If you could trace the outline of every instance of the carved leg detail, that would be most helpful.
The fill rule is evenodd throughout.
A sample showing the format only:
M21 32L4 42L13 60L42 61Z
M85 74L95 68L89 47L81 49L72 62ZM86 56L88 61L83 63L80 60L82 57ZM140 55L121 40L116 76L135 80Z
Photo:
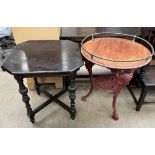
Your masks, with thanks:
M36 77L34 78L35 86L35 90L36 90L38 95L40 95L40 86Z
M15 76L15 78L17 81L19 85L19 91L22 96L22 100L25 104L27 111L27 115L31 122L34 123L35 119L34 118L34 114L30 105L29 102L30 99L28 95L27 96L28 90L25 86L23 82L23 78L21 77L19 77Z
M94 65L93 63L87 60L85 60L85 65L89 73L90 79L90 87L89 91L86 95L81 98L82 101L86 101L86 99L89 95L90 97L91 92L92 94L93 88L93 81L92 68Z
M121 90L124 86L128 85L133 76L134 70L112 70L113 74L115 74L117 79L117 86L114 92L113 99L112 107L113 109L113 114L112 116L113 120L118 120L119 118L116 107L116 101L117 97L119 94Z
M75 99L76 97L75 92L77 88L76 87L75 80L72 79L69 83L68 89L69 91L69 96L71 103L70 101L71 108L70 106L70 111L71 119L75 119L76 112L75 103Z

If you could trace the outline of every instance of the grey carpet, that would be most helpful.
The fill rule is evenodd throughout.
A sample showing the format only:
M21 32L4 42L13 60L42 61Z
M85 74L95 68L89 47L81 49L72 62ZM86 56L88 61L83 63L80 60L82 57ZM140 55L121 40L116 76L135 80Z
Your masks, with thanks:
M25 106L22 101L19 93L18 92L18 86L16 82L12 76L4 72L0 72L0 127L2 128L6 127L30 128L75 128L84 128L89 127L96 128L113 128L142 127L155 127L155 104L144 105L139 113L135 111L135 105L133 100L126 87L121 92L117 100L118 109L120 118L119 121L113 121L111 118L112 111L111 106L112 98L112 94L103 92L101 90L95 89L91 96L88 98L87 102L82 102L80 98L87 92L89 86L89 82L81 83L77 83L76 102L77 114L75 120L71 120L69 114L63 109L57 105L53 103L37 114L35 118L37 123L31 124L28 119L26 115ZM33 108L34 108L47 99L44 95L38 96L35 91L29 91L29 95L31 99L30 102ZM69 103L68 92L59 98L66 103ZM148 98L153 100L155 91L153 90L149 93ZM51 92L57 92L51 85ZM136 89L137 95L138 95L140 90Z

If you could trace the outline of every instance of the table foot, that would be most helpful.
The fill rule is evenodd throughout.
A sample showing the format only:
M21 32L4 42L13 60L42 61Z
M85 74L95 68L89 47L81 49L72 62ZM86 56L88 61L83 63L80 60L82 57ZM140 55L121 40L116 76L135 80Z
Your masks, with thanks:
M86 102L86 100L87 96L82 96L81 99L82 101Z
M141 107L138 107L137 105L136 110L136 111L140 111Z
M74 121L76 114L76 109L73 113L73 111L70 113L72 121L73 119Z
M34 113L32 112L33 113L30 112L28 113L27 114L28 118L29 118L31 123L35 123Z
M116 121L120 119L119 118L118 114L113 113L112 118L115 122Z
M87 95L81 97L81 100L85 102L86 102L87 97L89 97L93 90L93 85L92 83L89 91L87 94Z

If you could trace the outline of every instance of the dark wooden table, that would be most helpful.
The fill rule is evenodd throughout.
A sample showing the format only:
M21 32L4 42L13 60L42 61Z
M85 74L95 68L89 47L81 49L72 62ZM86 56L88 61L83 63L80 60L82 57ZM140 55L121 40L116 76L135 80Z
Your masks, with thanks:
M70 113L72 119L74 119L76 114L75 101L75 90L76 92L75 77L76 73L83 64L83 62L79 48L78 44L66 40L62 41L58 40L52 41L28 41L17 46L16 46L14 50L8 59L2 64L2 69L7 72L14 76L17 81L19 85L19 91L22 96L22 99L26 106L27 111L27 115L33 124L35 120L34 117L36 113L37 113L44 108L49 104L54 101ZM43 76L62 76L66 77L66 84L64 88L60 92L54 96L42 88L40 84L38 84L37 77L41 77ZM40 92L44 93L49 99L45 102L33 110L32 110L31 106L29 102L30 99L28 95L28 90L24 84L23 79L28 77L33 77L35 82L37 93L40 94ZM69 107L57 98L62 95L67 91L69 91L70 105Z

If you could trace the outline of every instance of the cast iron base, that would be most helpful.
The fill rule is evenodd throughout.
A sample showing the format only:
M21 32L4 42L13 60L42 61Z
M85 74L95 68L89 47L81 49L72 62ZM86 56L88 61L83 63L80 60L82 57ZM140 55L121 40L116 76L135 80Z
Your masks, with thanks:
M98 76L93 82L92 68L94 64L91 62L85 59L85 65L89 73L90 79L90 87L89 91L86 95L81 98L83 100L81 101L86 101L87 97L92 93L94 86L95 86L103 90L104 91L108 92L112 92L113 94L113 99L112 106L113 112L112 119L116 121L117 120L119 119L119 116L117 112L116 103L117 96L118 96L121 90L124 86L128 85L133 76L134 70L130 69L126 70L115 69L111 69L112 73L113 74L109 74Z

